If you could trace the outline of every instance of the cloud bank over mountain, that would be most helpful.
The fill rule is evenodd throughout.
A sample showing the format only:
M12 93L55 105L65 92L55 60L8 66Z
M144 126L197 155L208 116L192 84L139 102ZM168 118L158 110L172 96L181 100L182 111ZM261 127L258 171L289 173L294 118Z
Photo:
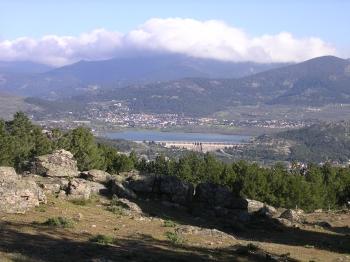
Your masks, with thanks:
M68 36L46 35L39 39L23 37L12 40L0 40L0 60L9 61L32 61L57 66L66 65L81 60L98 60L118 57L159 53L176 53L201 58L208 58L227 61L282 62L298 62L322 55L337 55L337 50L330 44L317 37L298 38L287 32L271 35L251 36L242 29L228 25L222 21L214 20L200 21L192 19L174 18L163 19L155 18L148 20L137 28L125 34L104 29L98 29L76 36Z

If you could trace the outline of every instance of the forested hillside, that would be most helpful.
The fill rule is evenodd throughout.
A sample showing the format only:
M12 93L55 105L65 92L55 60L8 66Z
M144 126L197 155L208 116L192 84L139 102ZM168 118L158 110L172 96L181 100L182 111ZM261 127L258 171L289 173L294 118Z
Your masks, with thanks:
M65 149L71 151L78 162L79 170L99 169L104 170L116 175L122 171L129 171L134 168L148 174L176 176L184 180L197 184L201 182L211 182L229 187L235 195L242 196L258 200L277 206L293 208L297 206L307 210L312 210L318 208L333 208L344 205L350 198L350 167L334 167L328 164L321 166L310 164L307 169L296 167L288 169L282 165L277 164L272 167L262 167L256 164L242 161L231 163L224 163L216 159L211 154L201 155L191 153L177 160L168 160L161 156L150 162L140 159L133 153L128 156L121 154L114 148L105 144L98 144L89 130L80 128L64 133L58 130L53 130L47 133L43 132L40 127L33 125L23 113L17 113L12 121L0 121L0 166L13 166L19 171L28 170L30 161L37 156L49 153L56 149Z

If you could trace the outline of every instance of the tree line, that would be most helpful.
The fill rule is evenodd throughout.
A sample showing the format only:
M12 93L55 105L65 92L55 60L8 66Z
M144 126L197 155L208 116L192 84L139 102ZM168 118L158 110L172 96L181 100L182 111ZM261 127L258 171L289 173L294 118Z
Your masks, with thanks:
M246 197L264 202L277 207L293 208L297 207L308 211L320 208L326 209L338 208L350 200L350 167L338 167L327 164L320 166L312 163L305 169L295 166L289 169L285 165L278 163L271 167L266 167L245 161L226 163L220 161L210 154L201 155L193 152L177 159L168 159L163 156L158 156L154 161L147 161L143 159L138 160L135 152L128 155L119 153L117 149L107 144L96 142L91 130L81 127L65 132L57 129L51 130L50 135L43 133L42 129L34 124L22 113L16 113L12 121L0 121L0 166L14 166L19 172L26 170L31 161L37 156L50 153L57 149L65 149L73 153L78 163L79 170L101 169L116 175L121 172L136 169L146 174L167 175L176 176L185 181L195 184L203 182L210 182L226 186L237 196Z
M41 127L34 125L24 113L20 112L14 115L13 120L8 121L0 120L0 166L13 166L19 172L27 170L30 163L37 156L51 153L57 149L64 149L70 151L74 156L77 161L79 170L101 169L113 173L132 170L137 160L134 153L127 156L118 152L115 148L95 141L95 138L89 129L81 127L65 132L58 129L51 130L48 134L44 133Z

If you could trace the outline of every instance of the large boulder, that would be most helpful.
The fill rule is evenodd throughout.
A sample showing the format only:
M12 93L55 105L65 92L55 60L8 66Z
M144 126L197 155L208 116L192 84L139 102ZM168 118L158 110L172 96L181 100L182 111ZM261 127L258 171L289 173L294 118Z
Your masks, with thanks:
M91 194L93 194L98 195L96 194L103 195L108 195L109 193L109 189L103 184L97 182L89 181L88 182L88 186L89 186L91 190Z
M40 187L32 180L26 179L16 174L15 169L8 167L0 167L0 212L9 213L24 213L33 207L37 206L41 203L46 203L46 199L45 195Z
M57 150L50 154L37 157L33 165L32 172L33 173L50 177L78 177L79 175L77 166L77 162L74 158L72 153L62 149L63 150Z
M131 212L129 213L132 214L137 214L141 215L143 213L141 208L135 203L130 201L130 200L122 198L121 198L119 199L118 200L118 204L123 208Z
M248 203L245 199L235 197L229 188L224 186L208 182L204 183L200 183L196 188L195 197L195 202L204 206L212 208L215 207L223 207L231 209L247 209Z
M96 182L88 181L84 179L79 178L75 178L71 180L70 180L67 187L66 191L66 195L68 199L89 199L93 193L94 194L107 195L109 191L105 185Z
M149 197L153 195L158 189L157 182L157 178L156 176L151 174L147 175L142 175L138 173L132 172L131 173L127 173L116 177L117 181L121 182L124 187L129 189L133 191L137 196L142 197Z
M0 183L8 182L12 181L16 181L20 178L19 177L16 172L14 168L12 167L0 167Z
M263 208L264 208L265 204L261 202L256 200L246 199L245 199L247 207L247 211L250 213L252 213L257 212Z
M112 195L116 195L117 197L131 199L136 199L137 197L137 196L134 192L123 185L123 182L116 178L112 179L111 179L108 184L109 184L110 191Z
M182 181L177 177L173 176L162 176L158 178L159 180L159 187L158 191L160 195L162 198L171 202L176 203L183 205L188 205L192 200L194 193L194 188L192 184Z
M90 181L101 183L106 183L111 179L111 175L108 173L104 171L100 170L92 169L94 170L85 171L80 174L80 177Z
M43 189L45 193L52 194L57 194L62 190L66 191L68 187L69 181L69 179L68 178L60 177L45 177L37 175L31 175L32 179Z
M69 199L89 199L91 195L92 192L89 182L83 179L75 178L70 181L69 182L68 187L66 192Z

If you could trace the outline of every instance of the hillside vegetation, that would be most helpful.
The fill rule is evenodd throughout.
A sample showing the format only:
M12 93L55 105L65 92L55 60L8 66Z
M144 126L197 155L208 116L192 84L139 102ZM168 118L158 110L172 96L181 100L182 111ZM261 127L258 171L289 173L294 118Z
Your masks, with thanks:
M32 124L24 114L18 112L12 121L0 121L0 165L13 166L19 171L27 170L29 161L37 156L49 153L56 149L62 148L71 151L78 162L79 170L101 169L117 175L120 171L128 171L134 168L149 174L175 176L195 184L206 181L211 182L229 187L235 195L242 196L258 200L280 207L293 207L297 206L307 210L311 210L319 208L335 208L343 205L348 201L350 193L350 167L333 167L328 164L322 166L310 165L307 170L296 167L290 170L279 164L272 167L261 167L255 164L242 161L229 164L219 161L209 154L203 156L192 153L175 160L167 160L161 156L157 157L154 161L147 162L143 159L139 160L133 152L128 156L121 154L114 148L105 144L98 144L89 130L81 127L65 133L55 130L49 135L43 134L41 128Z
M77 102L82 99L86 101L93 100L119 99L128 101L135 111L162 113L176 112L191 115L205 115L212 114L218 111L223 111L235 106L265 104L270 105L311 106L322 106L330 104L350 103L350 92L348 88L350 81L350 64L348 60L330 56L326 56L313 59L300 63L279 68L237 79L220 79L190 78L172 81L153 83L145 85L133 85L119 89L104 89L91 96L78 97Z
M350 123L347 121L341 121L339 122L319 123L308 127L285 131L270 135L263 135L256 138L252 143L248 145L240 151L228 149L226 151L234 157L239 159L243 158L263 162L273 162L277 161L300 162L306 163L311 162L317 163L326 162L335 162L341 164L346 164L350 159Z

